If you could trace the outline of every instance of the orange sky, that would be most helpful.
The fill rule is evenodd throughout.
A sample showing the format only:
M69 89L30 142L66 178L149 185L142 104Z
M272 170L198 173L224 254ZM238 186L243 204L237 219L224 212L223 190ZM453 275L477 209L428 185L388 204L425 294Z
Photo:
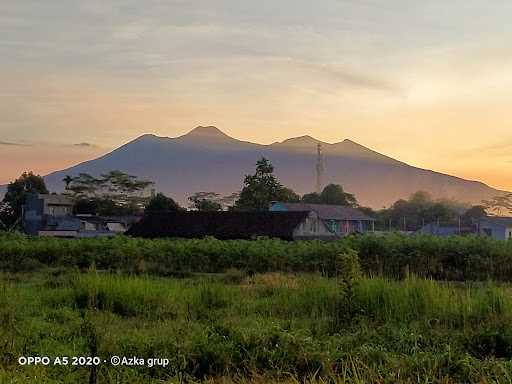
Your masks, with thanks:
M512 190L512 113L510 107L512 93L511 2L496 0L491 8L485 0L444 2L440 1L352 2L325 0L321 7L304 0L293 0L255 2L220 0L214 4L202 1L133 3L129 6L118 1L31 1L0 4L0 58L0 184L9 181L27 169L43 174L94 158L146 132L169 137L181 135L198 125L215 125L233 137L265 144L306 134L331 143L347 138L413 165L486 182L494 187Z

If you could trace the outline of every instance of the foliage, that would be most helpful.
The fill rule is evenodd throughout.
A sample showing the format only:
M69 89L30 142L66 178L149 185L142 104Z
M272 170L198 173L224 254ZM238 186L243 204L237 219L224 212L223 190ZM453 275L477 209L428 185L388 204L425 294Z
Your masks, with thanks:
M273 173L274 169L270 161L263 157L256 163L256 171L254 175L246 175L244 182L244 187L240 193L240 197L235 203L235 209L249 211L268 211L271 201L280 201L284 202L299 201L299 196L290 189L285 187L281 184Z
M409 231L415 231L421 229L423 225L431 223L442 225L458 225L458 219L463 217L463 212L468 209L455 202L444 200L434 200L427 192L419 191L410 196L408 200L401 199L397 201L389 208L379 212L379 227L382 229L397 229ZM468 214L469 222L461 222L461 224L471 225L472 224L470 215L476 213L473 211Z
M353 194L345 192L342 186L338 184L328 184L319 195L317 192L305 194L302 198L303 203L317 204L321 204L336 205L356 207L359 205L356 198Z
M338 254L345 254L353 250L357 252L362 271L368 275L402 279L412 274L421 277L455 281L484 281L491 279L498 281L512 281L512 242L505 242L483 237L455 237L444 238L423 235L413 236L390 234L385 236L363 235L344 238L335 242L301 241L290 242L272 239L220 241L212 238L200 239L158 239L154 240L124 237L68 240L51 238L33 238L16 234L0 235L0 270L9 271L37 270L46 267L75 267L85 269L93 265L103 269L133 273L144 273L179 276L194 272L221 272L234 268L250 272L282 271L287 272L318 272L327 276L336 276L336 262Z
M462 221L465 225L472 224L483 218L487 216L486 208L484 206L480 205L475 205L477 206L473 206L466 211L462 216Z
M182 209L172 198L168 197L161 193L157 193L155 196L150 199L145 208L145 212L168 212L177 211Z
M191 208L200 211L221 211L223 208L222 201L219 194L214 192L197 192L192 195L188 197L190 204L189 208Z
M42 177L31 172L24 172L21 176L14 181L8 184L6 193L0 207L0 220L3 224L4 228L10 228L20 222L22 214L22 208L25 203L28 194L36 193L47 194L49 193Z
M154 183L146 180L140 180L135 176L127 174L118 170L114 170L97 178L86 173L80 173L77 177L66 176L63 180L66 184L66 191L78 202L78 206L82 209L86 207L94 209L96 214L108 216L133 214L141 211L148 199L142 195L146 188Z

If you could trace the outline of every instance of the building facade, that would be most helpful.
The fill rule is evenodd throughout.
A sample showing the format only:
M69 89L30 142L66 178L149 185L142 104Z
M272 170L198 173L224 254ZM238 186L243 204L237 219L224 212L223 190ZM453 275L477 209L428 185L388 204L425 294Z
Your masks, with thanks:
M73 215L73 200L66 196L54 194L30 194L26 200L23 211L23 226L25 233L30 235L71 238L84 237L112 236L126 231L130 223L134 222L135 218L110 218L91 215Z
M318 223L318 227L324 227L329 232L330 236L339 237L354 233L358 233L373 232L375 228L375 219L368 216L356 208L334 205L318 204L294 203L272 202L270 208L270 212L284 212L305 211L310 213Z
M491 237L498 240L512 240L512 217L485 217L479 221L478 226L478 231L481 236L486 236Z

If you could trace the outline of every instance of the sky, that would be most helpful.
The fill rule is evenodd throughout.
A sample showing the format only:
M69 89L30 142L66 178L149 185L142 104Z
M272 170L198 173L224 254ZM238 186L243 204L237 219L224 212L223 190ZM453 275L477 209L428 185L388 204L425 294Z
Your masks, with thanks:
M26 169L45 174L105 153L147 132L175 138L200 125L214 125L234 138L266 144L305 134L330 143L349 139L410 164L484 182L495 187L512 190L512 22L511 0L352 0L176 0L158 1L4 0L0 2L0 183L10 181Z

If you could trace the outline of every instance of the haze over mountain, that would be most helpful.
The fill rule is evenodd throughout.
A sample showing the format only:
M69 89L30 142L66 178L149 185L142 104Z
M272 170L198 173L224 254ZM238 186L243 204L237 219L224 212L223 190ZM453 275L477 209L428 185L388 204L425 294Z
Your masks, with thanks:
M45 181L51 191L62 191L64 187L62 180L66 175L76 175L82 172L96 175L117 169L154 181L157 190L173 197L182 204L186 204L186 197L197 191L212 191L225 195L241 190L243 176L254 171L256 161L262 156L270 159L281 182L301 194L314 191L316 176L316 148L319 141L309 136L298 137L267 145L256 144L235 139L226 135L216 127L197 127L185 135L176 138L160 137L150 134L143 135L132 141L101 157L45 176ZM501 192L480 182L467 180L411 166L379 153L347 139L334 144L322 143L325 162L324 184L339 183L348 191L355 194L361 204L377 208L390 205L399 198L405 198L419 190L427 191L437 198L446 198L473 203L495 196Z

